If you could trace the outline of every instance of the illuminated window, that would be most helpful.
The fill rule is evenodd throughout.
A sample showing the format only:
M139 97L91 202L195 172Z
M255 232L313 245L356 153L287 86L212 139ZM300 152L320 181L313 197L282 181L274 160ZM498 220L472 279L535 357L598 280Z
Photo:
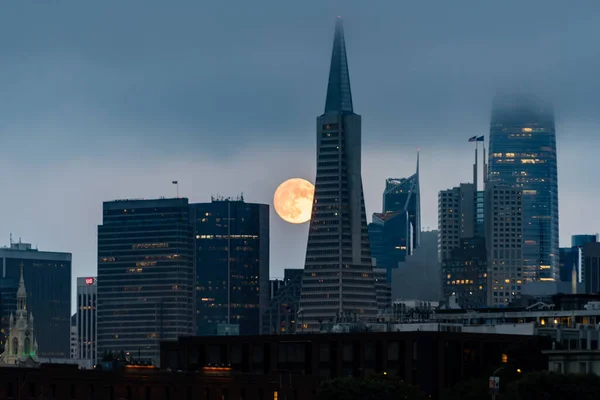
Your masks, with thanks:
M508 355L506 354L502 354L502 363L508 363Z

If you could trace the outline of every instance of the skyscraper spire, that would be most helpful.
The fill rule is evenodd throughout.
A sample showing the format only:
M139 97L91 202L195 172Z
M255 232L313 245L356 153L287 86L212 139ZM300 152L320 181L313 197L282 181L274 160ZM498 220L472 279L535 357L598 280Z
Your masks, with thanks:
M420 152L420 148L418 148L417 151L417 158L416 173L417 179L418 181L419 173L419 160Z
M330 70L325 109L325 113L353 113L353 109L348 67L342 21L339 16L336 23Z

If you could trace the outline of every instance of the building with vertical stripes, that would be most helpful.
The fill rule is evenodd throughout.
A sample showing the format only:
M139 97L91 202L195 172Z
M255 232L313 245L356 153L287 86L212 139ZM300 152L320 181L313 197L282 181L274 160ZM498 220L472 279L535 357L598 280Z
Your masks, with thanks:
M341 316L351 315L363 320L374 318L377 312L377 304L364 201L361 173L361 117L354 113L351 92L344 36L341 19L338 19L335 30L325 108L324 113L317 118L317 166L314 201L309 230L300 304L301 321L305 332L319 331L326 324L333 324Z

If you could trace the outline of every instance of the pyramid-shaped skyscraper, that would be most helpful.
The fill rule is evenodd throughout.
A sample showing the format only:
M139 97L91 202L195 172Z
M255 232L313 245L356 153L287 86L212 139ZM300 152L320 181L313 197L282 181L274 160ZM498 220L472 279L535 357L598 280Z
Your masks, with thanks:
M361 116L354 114L342 22L338 19L335 31L325 109L325 113L317 118L317 169L314 201L310 225L302 287L299 317L303 332L318 331L323 325L353 319L368 320L376 315L377 306L367 226L361 175Z

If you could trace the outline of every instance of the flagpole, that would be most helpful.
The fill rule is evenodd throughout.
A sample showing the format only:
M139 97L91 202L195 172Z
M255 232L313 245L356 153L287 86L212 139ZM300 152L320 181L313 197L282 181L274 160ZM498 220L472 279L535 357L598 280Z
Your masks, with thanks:
M476 145L475 154L475 162L473 166L473 180L474 184L475 192L477 192L478 182L478 141L475 141Z

